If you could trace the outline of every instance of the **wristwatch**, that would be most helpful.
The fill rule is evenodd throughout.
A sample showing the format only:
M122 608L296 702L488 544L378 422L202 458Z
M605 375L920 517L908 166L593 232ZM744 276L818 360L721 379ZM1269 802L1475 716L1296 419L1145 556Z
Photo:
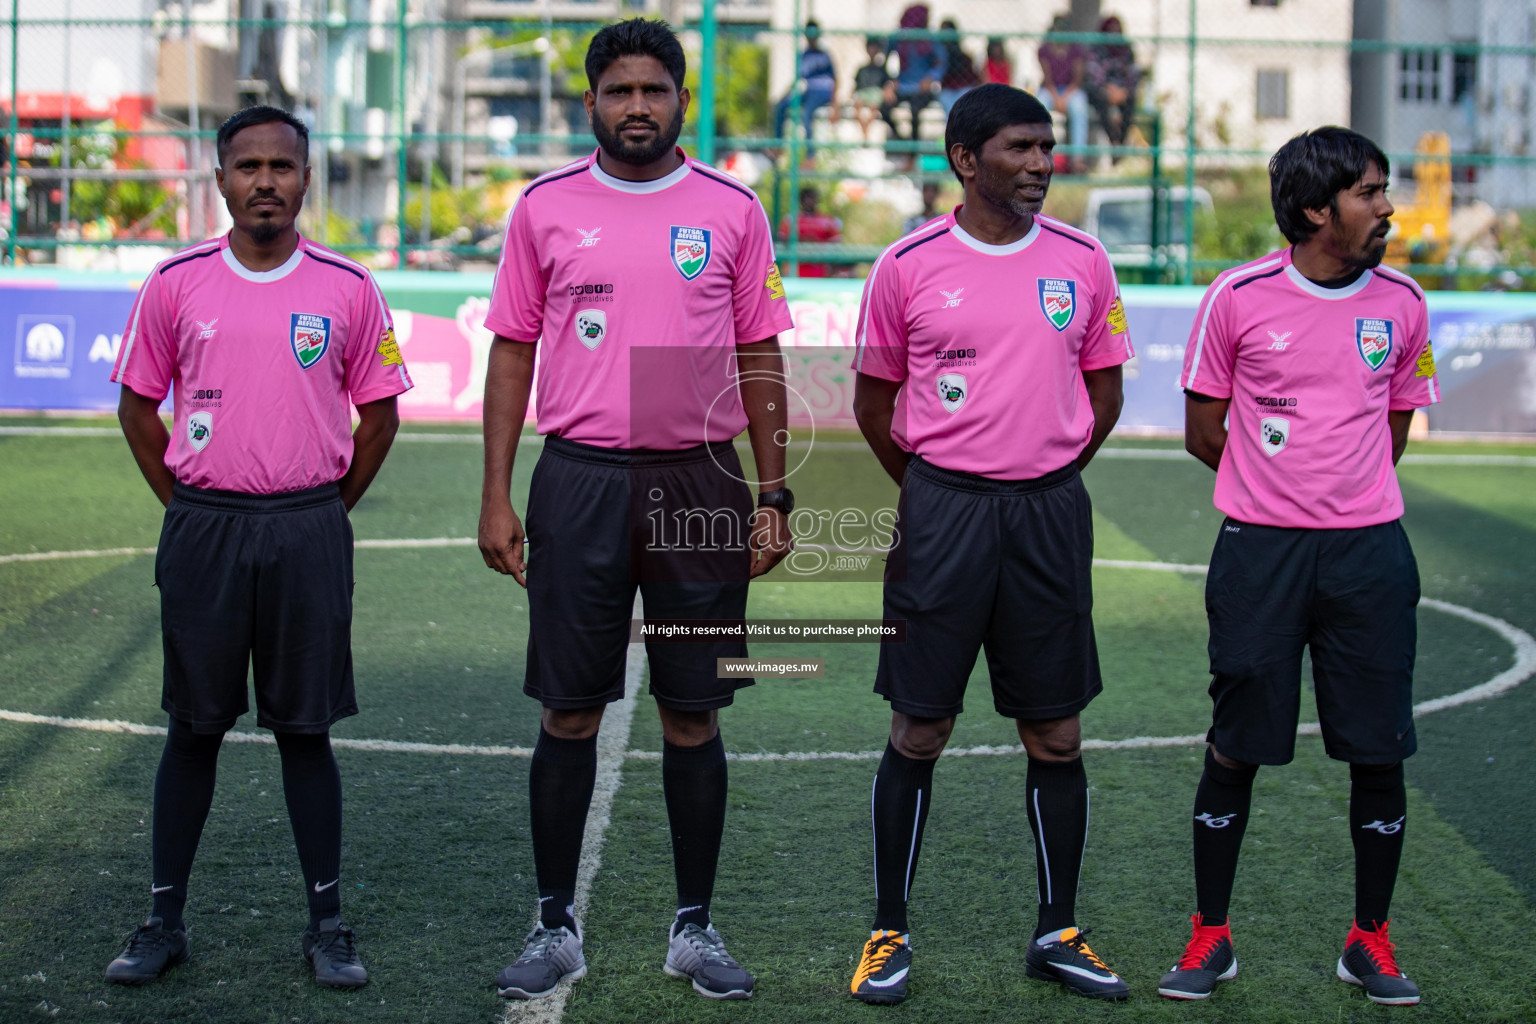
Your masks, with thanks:
M795 504L793 492L785 486L778 489L762 492L758 496L758 507L769 507L777 509L787 516L792 512Z

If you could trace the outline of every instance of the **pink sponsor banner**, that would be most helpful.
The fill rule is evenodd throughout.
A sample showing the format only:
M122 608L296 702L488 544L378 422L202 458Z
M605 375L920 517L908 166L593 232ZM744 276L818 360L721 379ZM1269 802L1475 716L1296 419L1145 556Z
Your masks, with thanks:
M481 418L486 367L494 335L483 324L489 305L488 295L469 294L461 300L453 318L413 311L408 300L392 305L397 340L416 386L400 398L400 413L404 420L477 420ZM779 337L786 353L792 425L852 428L853 357L859 293L857 282L786 281L796 329ZM536 421L536 390L527 415L530 422Z

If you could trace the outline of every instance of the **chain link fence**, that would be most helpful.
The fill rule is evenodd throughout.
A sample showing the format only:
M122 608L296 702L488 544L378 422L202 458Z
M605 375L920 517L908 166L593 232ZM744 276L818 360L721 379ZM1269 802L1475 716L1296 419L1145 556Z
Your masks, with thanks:
M1528 0L1152 0L1110 5L1081 0L1058 12L1009 0L970 0L918 9L889 0L453 0L221 0L187 5L144 0L14 0L0 26L0 247L7 263L142 272L171 250L226 230L228 219L214 181L213 133L224 117L255 101L287 107L311 125L313 180L300 225L305 234L381 267L452 270L494 264L506 210L528 178L591 151L582 60L592 32L620 16L662 16L680 29L689 58L690 109L682 143L756 188L770 212L789 273L853 276L917 218L959 200L941 145L945 110L966 87L993 79L1030 89L1057 106L1058 163L1047 211L1100 235L1127 280L1193 283L1282 243L1269 212L1265 161L1285 138L1324 123L1349 124L1376 139L1392 159L1397 229L1389 256L1433 288L1533 288L1536 14Z

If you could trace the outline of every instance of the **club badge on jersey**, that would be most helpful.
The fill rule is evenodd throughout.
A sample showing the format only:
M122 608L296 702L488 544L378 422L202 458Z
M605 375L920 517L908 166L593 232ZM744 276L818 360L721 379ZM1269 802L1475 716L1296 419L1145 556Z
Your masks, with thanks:
M937 381L937 391L941 402L946 411L952 414L957 412L965 403L968 391L966 378L962 374L954 373L948 373L940 376Z
M707 266L711 256L711 230L685 226L671 226L670 231L671 252L674 264L686 280L692 280L698 277Z
M578 312L574 322L577 339L590 350L595 350L602 342L606 334L606 310L586 309Z
M330 317L306 313L292 313L290 318L291 326L290 339L292 349L301 367L307 370L322 358L328 348L331 335L332 321Z
M1262 419L1260 424L1261 446L1266 455L1273 457L1285 448L1288 442L1290 430L1290 421L1284 417L1267 417Z
M200 452L206 448L211 438L213 420L212 413L207 411L198 411L190 414L187 421L187 440L195 451Z
M1075 315L1075 280L1040 278L1037 283L1040 305L1043 313L1057 331L1064 331L1071 323Z
M1375 318L1355 318L1357 349L1367 365L1373 372L1381 367L1390 353L1393 342L1393 322L1387 319Z

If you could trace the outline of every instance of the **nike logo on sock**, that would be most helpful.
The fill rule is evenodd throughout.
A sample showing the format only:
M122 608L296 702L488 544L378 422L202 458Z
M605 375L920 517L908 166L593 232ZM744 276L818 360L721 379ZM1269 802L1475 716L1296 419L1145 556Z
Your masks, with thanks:
M315 893L319 893L338 884L339 878L322 886L318 881L313 887Z
M693 906L677 908L676 916L680 917L684 914L700 909L702 909L702 905L695 905Z
M174 885L158 886L152 886L152 894L157 894L168 891L174 888Z

